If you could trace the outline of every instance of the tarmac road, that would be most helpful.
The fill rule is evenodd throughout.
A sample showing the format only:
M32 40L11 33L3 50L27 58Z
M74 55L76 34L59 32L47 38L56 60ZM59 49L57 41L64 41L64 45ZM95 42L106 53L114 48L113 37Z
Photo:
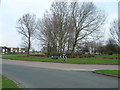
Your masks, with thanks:
M26 66L35 67L44 68L53 69L68 70L74 70L87 71L91 71L103 69L108 70L118 70L118 65L102 65L88 64L70 64L66 63L68 64L64 63L59 63L45 62L31 61L24 61L16 60L1 59L0 62L2 60L2 63L5 64L19 65Z
M7 64L3 63L5 64L2 64L2 71L4 75L17 82L21 87L30 88L118 88L118 78L114 77L112 77L96 74L89 71L81 71L65 70L55 69L51 69L36 67L27 66L23 65Z

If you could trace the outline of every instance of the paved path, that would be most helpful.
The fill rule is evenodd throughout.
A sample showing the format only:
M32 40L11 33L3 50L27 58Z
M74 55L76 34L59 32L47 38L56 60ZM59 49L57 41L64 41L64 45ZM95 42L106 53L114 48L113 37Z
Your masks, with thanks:
M3 59L2 62L4 64L12 64L17 65L28 66L35 67L46 68L53 69L68 70L73 70L88 71L92 71L102 69L118 70L118 65L100 65L86 64L72 64L58 63L44 62L39 62L29 61L25 61L11 60Z
M10 61L13 63L11 64L6 64L3 62L4 64L2 66L3 74L10 78L11 79L17 82L19 82L20 86L27 88L118 88L118 78L114 77L112 77L96 74L89 71L70 71L54 69L41 68L37 66L38 67L25 66L25 64L23 65L13 64L14 61ZM71 67L69 65L75 66L75 65L69 64L51 64L54 66L58 66L58 67L65 65L67 65L68 66L66 67L64 66L64 68L66 68ZM41 64L46 65L51 65L50 63L40 63L36 64L36 63L33 65L37 65ZM31 64L29 61L28 64ZM16 63L20 63L19 61ZM9 61L7 62L11 63ZM77 68L78 66L78 65L76 66Z

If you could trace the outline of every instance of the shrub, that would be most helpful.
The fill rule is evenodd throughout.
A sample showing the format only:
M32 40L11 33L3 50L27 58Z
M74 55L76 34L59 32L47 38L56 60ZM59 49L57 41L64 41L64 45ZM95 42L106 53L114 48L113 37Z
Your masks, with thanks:
M45 57L45 54L30 54L30 56L36 56Z
M112 55L114 53L110 52L109 51L108 55Z
M30 55L16 55L22 57L26 57Z

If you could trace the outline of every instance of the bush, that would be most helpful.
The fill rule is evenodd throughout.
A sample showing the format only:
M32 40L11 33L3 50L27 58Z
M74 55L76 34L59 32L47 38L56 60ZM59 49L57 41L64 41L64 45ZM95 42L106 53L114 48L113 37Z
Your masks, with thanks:
M36 56L45 57L45 54L30 54L30 56Z
M22 57L27 57L29 55L16 55Z
M89 54L81 54L75 53L74 56L71 56L71 53L67 53L68 58L90 58L95 57L95 55Z
M56 53L46 54L48 53L44 54L48 57L55 56L60 56L60 53Z
M108 55L112 55L114 53L110 52L109 51Z

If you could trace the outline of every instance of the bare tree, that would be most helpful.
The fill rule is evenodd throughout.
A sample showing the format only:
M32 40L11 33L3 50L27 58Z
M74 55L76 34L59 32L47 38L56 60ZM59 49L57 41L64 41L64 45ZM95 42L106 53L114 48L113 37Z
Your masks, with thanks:
M68 20L70 20L66 17L68 16L67 2L53 2L52 6L51 4L50 15L47 11L44 15L43 19L39 21L38 34L37 32L38 39L42 40L41 39L44 41L44 45L46 43L48 51L49 52L54 53L59 52L57 53L62 53L65 49L66 44L68 35L69 32L67 28L68 28Z
M53 24L53 30L56 32L54 34L57 36L55 37L57 40L58 52L60 53L64 52L68 36L69 32L68 27L69 22L68 13L68 3L66 2L53 2L52 6L51 4L51 9Z
M107 53L112 55L113 54L117 54L119 50L118 49L118 45L116 45L116 41L113 39L109 38L106 43L106 51Z
M120 47L119 43L120 45L120 22L117 21L119 20L114 20L110 25L110 32L112 36L112 37L116 42Z
M31 15L28 13L26 14L25 14L18 20L17 27L16 26L18 33L19 33L23 35L24 39L24 41L23 39L24 43L27 47L27 52L29 55L29 52L31 47L32 41L31 43L32 37L33 37L37 26L36 21L36 16L35 15Z
M82 4L78 2L72 2L70 6L71 10L70 9L71 13L71 22L72 20L71 26L74 26L72 27L74 34L73 41L72 54L74 54L75 48L78 42L84 38L88 36L94 32L98 30L99 30L100 27L104 24L106 17L103 11L97 9L95 5L91 2L86 2L88 3L83 2Z
M60 53L64 52L66 50L70 52L71 50L74 55L76 45L83 39L96 32L97 30L98 32L100 28L103 24L106 18L104 12L100 10L98 10L92 2L84 3L75 2L71 2L69 5L68 2L53 2L53 4L51 6L50 12L47 16L46 14L42 20L40 20L39 26L39 30L41 33L37 36L40 36L39 39L43 39L47 44L46 43L48 49L53 48L57 50L54 50Z
M44 16L42 20L38 20L38 24L36 36L37 39L43 42L42 44L45 48L46 46L47 52L48 56L52 51L54 53L56 50L56 42L55 41L56 39L54 35L56 35L54 33L53 26L51 18L51 16L46 10L46 14L45 12Z

